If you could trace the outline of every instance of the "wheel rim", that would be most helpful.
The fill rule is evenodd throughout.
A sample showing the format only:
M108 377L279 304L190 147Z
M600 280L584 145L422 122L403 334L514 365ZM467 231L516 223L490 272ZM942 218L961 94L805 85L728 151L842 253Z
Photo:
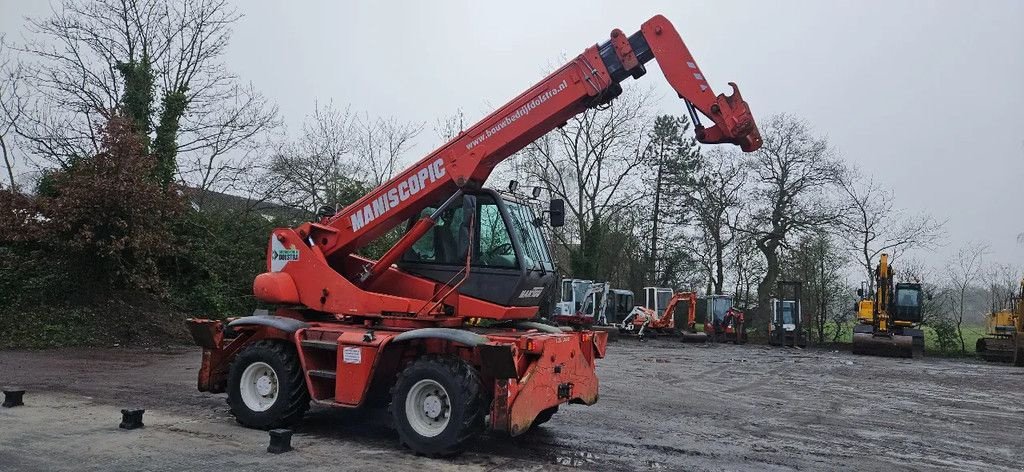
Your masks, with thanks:
M450 420L451 412L451 403L447 392L441 384L431 379L423 379L413 385L406 397L405 404L405 411L408 422L415 432L424 437L433 437L442 433L446 428Z
M252 411L260 412L268 410L276 401L279 395L279 384L277 375L271 366L263 362L254 362L243 371L240 382L240 391L243 402Z

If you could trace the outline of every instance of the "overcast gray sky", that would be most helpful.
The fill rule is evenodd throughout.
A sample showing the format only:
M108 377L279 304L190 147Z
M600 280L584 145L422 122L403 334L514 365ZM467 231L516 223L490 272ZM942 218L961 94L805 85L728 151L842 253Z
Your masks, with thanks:
M429 123L420 140L423 150L437 144L429 124L461 107L473 121L537 81L549 67L597 42L603 42L615 26L631 34L650 16L661 12L676 25L717 92L727 91L727 81L737 81L757 118L784 111L804 118L829 139L847 161L896 190L896 205L948 220L948 246L927 258L936 262L967 241L980 240L991 244L990 260L1024 265L1024 248L1015 237L1024 230L1024 118L1024 38L1022 1L945 2L927 1L761 1L549 2L349 2L247 1L237 3L245 16L237 25L226 61L230 68L277 103L288 124L295 128L318 101L352 105L355 110ZM23 16L46 14L48 2L0 0L0 31L20 35ZM648 75L626 87L654 85L661 94L660 112L685 114L685 108L651 66Z

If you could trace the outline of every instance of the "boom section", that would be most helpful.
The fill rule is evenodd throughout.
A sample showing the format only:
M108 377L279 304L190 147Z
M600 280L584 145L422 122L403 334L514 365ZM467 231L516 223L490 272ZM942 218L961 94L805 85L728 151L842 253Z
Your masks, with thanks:
M630 76L638 78L646 73L644 64L656 58L670 84L685 102L694 121L696 137L702 143L734 143L748 153L760 147L761 139L749 109L735 85L731 96L716 96L684 43L670 22L659 14L643 24L640 31L628 37L616 28L605 43L591 47L430 154L354 203L317 223L307 223L298 229L328 257L350 254L427 207L444 200L461 187L480 188L496 165L584 110L610 102L622 92L619 82ZM710 118L714 125L705 129L694 109Z

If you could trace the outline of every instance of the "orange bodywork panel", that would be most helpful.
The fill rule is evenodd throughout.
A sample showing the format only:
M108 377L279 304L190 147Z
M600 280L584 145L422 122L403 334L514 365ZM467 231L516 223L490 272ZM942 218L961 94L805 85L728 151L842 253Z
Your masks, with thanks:
M604 357L608 333L587 331L547 333L530 330L487 330L479 332L490 341L485 345L503 349L513 370L505 375L496 374L479 349L435 339L394 343L394 337L403 331L365 328L359 325L340 323L310 323L308 328L300 329L290 336L276 329L264 326L253 326L240 329L236 338L225 340L221 321L192 319L188 324L197 342L206 340L199 378L200 391L223 392L229 364L242 347L258 339L277 339L289 341L296 346L311 397L322 404L344 407L358 407L365 404L375 383L383 380L385 385L402 369L405 362L421 354L441 354L461 357L483 373L489 389L495 393L491 408L491 428L516 435L526 431L540 412L567 402L594 404L598 398L598 381L595 370L595 360ZM332 343L337 349L309 348L308 343Z
M599 383L595 370L595 359L602 357L607 340L607 333L602 331L592 332L587 331L553 335L539 336L537 348L539 355L531 357L527 369L519 378L498 380L494 387L494 399L491 410L492 422L491 426L493 430L505 431L514 436L526 432L540 412L563 403L572 402L590 405L597 402Z

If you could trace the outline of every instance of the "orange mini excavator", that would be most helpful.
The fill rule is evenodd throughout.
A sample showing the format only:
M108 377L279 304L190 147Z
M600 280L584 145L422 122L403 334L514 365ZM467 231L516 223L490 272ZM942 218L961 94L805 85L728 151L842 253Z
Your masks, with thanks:
M681 302L686 303L687 311L687 328L683 336L690 331L695 321L697 298L696 294L692 292L674 292L670 289L665 289L653 287L644 287L647 294L648 306L636 306L619 325L620 330L628 334L635 334L639 339L643 339L650 332L665 334L676 334L678 331L676 327L675 314L677 305ZM668 296L667 301L658 296L661 292ZM654 303L650 303L653 298Z
M229 321L192 319L187 322L194 340L204 349L197 388L209 392L227 392L230 411L242 425L271 429L299 421L312 403L353 409L368 404L389 405L400 441L417 453L435 456L459 453L485 426L516 436L549 419L563 403L593 404L599 398L594 359L604 357L606 334L578 327L569 331L533 322L542 296L556 284L553 262L541 226L545 225L525 203L482 186L496 165L575 115L610 102L622 92L620 82L646 74L645 63L654 59L693 117L697 141L704 143L731 143L750 153L761 146L761 138L748 106L733 83L731 95L716 95L670 21L655 15L631 36L614 29L608 41L592 46L453 139L352 204L294 228L275 228L268 241L266 270L254 280L255 297L276 309ZM376 261L358 255L358 251L376 238L405 223L407 231ZM564 202L551 200L546 223L556 227L564 222ZM697 111L714 123L702 126ZM489 322L470 325L465 320L477 318Z

